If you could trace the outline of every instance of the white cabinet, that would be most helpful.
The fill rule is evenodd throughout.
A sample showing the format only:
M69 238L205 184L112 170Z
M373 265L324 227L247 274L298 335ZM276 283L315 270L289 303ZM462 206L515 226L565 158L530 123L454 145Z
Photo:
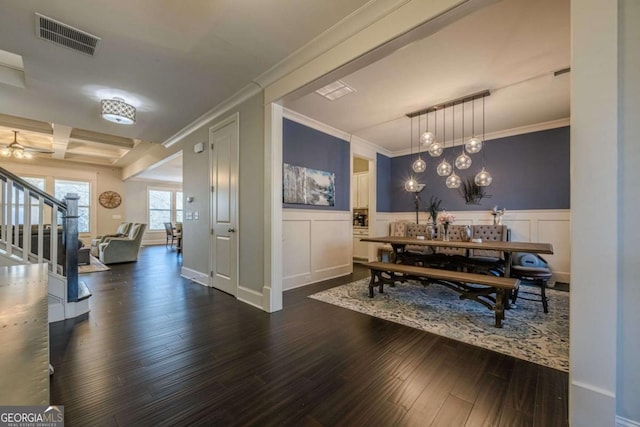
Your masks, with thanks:
M368 237L368 229L364 228L360 229L358 228L354 228L353 235L353 258L368 260L368 247L369 243L365 242L361 242L360 239L364 237Z
M362 173L357 173L352 176L352 198L353 208L356 209L368 208L369 182L369 175L367 171Z

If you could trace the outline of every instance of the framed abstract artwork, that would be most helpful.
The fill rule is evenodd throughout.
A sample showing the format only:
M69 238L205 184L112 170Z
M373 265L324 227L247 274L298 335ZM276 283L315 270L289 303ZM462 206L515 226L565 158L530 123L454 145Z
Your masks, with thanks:
M330 172L322 171L299 166L290 165L285 163L283 171L283 202L291 204L299 204L325 206L334 206L335 200L335 174Z

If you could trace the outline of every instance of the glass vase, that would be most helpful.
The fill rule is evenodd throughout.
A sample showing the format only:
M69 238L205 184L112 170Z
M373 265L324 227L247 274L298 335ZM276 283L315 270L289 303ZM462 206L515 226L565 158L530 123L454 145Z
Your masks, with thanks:
M449 224L447 223L443 223L442 226L443 230L442 239L444 241L449 241Z

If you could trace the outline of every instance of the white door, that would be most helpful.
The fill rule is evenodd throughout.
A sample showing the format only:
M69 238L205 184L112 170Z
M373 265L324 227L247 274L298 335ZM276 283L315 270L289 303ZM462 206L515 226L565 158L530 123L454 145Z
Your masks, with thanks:
M238 128L237 115L210 130L211 170L211 275L210 280L213 287L233 295L237 295L238 275L237 267L238 263L237 203L238 139Z

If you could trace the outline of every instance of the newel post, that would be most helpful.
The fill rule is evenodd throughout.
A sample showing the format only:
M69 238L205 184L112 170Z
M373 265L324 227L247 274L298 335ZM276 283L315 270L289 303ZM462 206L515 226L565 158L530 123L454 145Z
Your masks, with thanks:
M70 193L65 196L65 200L67 207L66 213L63 219L63 242L65 249L65 266L67 281L67 300L70 302L78 302L78 204L79 196L74 193Z

